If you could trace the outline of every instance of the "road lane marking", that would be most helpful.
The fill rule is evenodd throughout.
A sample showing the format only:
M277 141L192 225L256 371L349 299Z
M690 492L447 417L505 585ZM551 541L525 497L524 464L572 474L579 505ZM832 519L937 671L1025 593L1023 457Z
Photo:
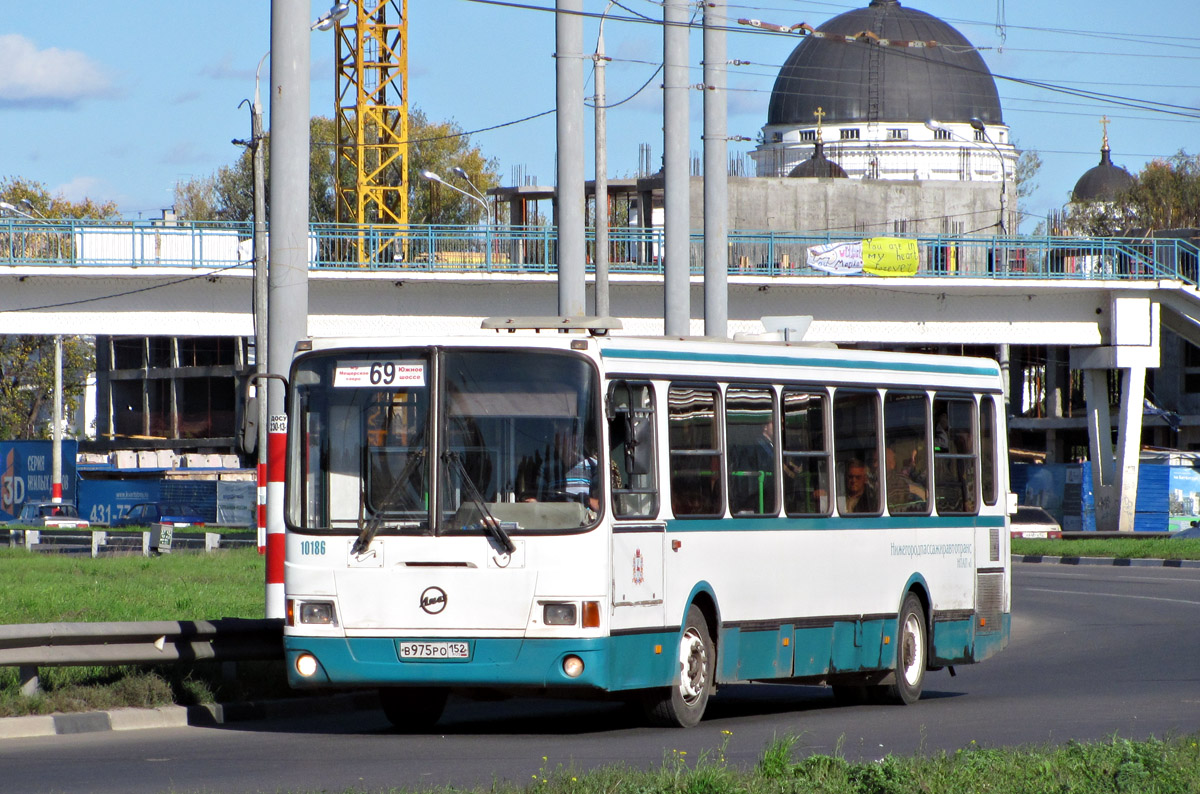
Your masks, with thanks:
M1059 594L1068 594L1090 596L1100 596L1176 603L1200 606L1200 601L1187 599L1167 598L1163 597L1082 591L1060 590L1055 589L1026 587L1021 590Z

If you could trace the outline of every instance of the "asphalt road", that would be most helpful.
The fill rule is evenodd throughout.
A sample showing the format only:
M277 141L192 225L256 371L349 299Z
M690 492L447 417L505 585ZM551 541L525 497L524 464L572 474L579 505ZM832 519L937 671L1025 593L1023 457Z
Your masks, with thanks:
M524 784L542 770L561 766L581 770L616 762L649 768L682 750L691 761L727 742L724 754L730 763L751 765L775 736L797 735L797 753L839 753L851 759L956 749L973 741L985 746L1057 743L1072 739L1167 737L1200 732L1200 570L1015 564L1013 637L1008 650L982 665L960 667L956 678L943 671L927 677L925 698L914 706L837 706L822 688L751 685L725 687L711 703L704 723L690 731L640 728L618 707L606 704L524 699L490 703L452 701L437 734L414 736L393 734L379 711L238 724L223 727L99 733L9 740L0 743L0 792L292 792L441 784L488 785L496 777Z

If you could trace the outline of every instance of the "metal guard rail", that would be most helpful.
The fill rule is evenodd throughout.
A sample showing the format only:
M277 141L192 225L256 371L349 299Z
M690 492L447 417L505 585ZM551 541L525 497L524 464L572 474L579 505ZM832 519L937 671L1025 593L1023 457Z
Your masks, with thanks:
M0 666L16 666L34 668L41 666L75 666L173 663L206 660L225 662L283 659L283 621L278 619L247 619L223 618L210 621L177 621L20 624L0 625Z
M917 276L1017 279L1170 279L1197 285L1200 250L1189 240L1170 238L1113 238L1000 236L901 235L918 241L921 261ZM557 230L554 226L462 225L370 225L313 223L309 234L309 258L311 270L462 273L557 273ZM248 223L190 222L166 226L151 222L110 222L0 218L0 264L15 266L57 265L123 267L251 268L252 261L252 226ZM806 265L807 250L814 245L861 239L863 234L730 230L728 237L730 275L785 276L824 276ZM662 228L614 227L609 234L610 271L615 274L661 274L665 237ZM703 234L691 234L690 271L697 276L703 272ZM594 229L587 229L587 268L592 271L595 251Z

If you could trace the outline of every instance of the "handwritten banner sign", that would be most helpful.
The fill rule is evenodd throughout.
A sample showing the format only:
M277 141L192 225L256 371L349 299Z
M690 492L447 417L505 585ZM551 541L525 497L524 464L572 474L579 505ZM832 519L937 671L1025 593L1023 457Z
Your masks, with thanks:
M856 274L863 272L863 246L860 241L853 242L830 243L809 248L807 254L807 263L809 267L838 275Z
M891 277L900 277L913 276L918 272L919 263L917 240L883 237L862 240L862 251L863 271L872 275Z

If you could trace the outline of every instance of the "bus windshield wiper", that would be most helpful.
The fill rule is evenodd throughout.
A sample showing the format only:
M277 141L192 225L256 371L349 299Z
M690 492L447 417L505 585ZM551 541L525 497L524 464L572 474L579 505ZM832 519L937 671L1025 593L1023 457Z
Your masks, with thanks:
M501 524L491 513L483 499L482 495L468 473L459 455L451 451L445 451L442 456L443 461L457 469L460 476L466 485L469 499L479 511L482 517L479 523L500 545L506 553L511 554L516 551L516 547L511 538Z
M402 486L411 476L417 463L423 459L425 454L424 450L420 450L409 455L405 465L401 472L393 481L389 489L380 502L379 508L373 512L372 517L367 521L363 523L359 534L351 548L351 554L356 555L365 553L369 547L372 540L384 523L383 512L393 507L393 501Z

